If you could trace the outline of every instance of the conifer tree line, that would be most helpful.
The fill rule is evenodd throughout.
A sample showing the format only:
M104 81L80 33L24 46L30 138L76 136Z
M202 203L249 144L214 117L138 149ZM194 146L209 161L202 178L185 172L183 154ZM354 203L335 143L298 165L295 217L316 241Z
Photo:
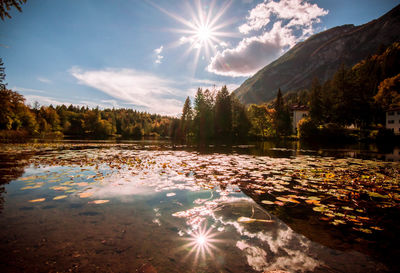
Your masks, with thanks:
M180 122L178 129L177 137L184 140L196 140L200 141L209 140L224 140L224 141L258 136L262 137L283 136L291 135L291 120L288 105L284 103L281 90L278 90L277 99L272 109L269 108L265 105L251 105L247 107L243 104L232 94L231 95L225 85L220 90L198 89L194 99L193 108L189 96L185 101Z
M239 102L239 100L230 93L225 85L219 91L206 89L198 88L197 92L194 99L194 103L193 108L189 96L185 101L176 137L183 140L199 140L201 141L213 139L222 139L226 140L234 138L245 138L248 134L250 125L245 106Z

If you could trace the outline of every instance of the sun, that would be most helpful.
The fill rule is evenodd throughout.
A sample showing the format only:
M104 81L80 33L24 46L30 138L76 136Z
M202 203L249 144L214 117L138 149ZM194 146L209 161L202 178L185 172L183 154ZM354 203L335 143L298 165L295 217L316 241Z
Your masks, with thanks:
M200 261L204 261L209 258L213 260L216 258L215 254L221 250L215 245L225 241L217 238L218 233L214 232L212 228L207 229L205 223L203 226L196 229L192 231L189 238L184 238L184 240L189 242L180 247L183 250L188 251L186 257L183 259L188 259L189 257L193 257L192 263L195 267Z
M184 14L188 15L186 18L171 12L163 8L156 4L151 2L151 4L170 17L182 24L184 28L176 29L169 29L173 32L180 34L178 40L170 45L170 47L179 47L184 45L188 45L187 49L182 53L182 57L188 56L190 53L194 53L194 66L196 68L200 55L204 58L209 59L217 53L217 49L226 44L222 39L232 37L237 37L237 33L228 32L224 31L225 28L234 23L234 20L230 18L224 18L224 15L232 3L232 0L220 1L214 0L210 2L205 0L204 4L201 0L196 0L193 7L189 2L185 2L186 6ZM221 5L217 8L217 2Z
M213 40L215 39L214 35L212 31L207 25L202 25L204 26L199 26L196 30L196 36L199 41L203 43L207 43L211 40Z

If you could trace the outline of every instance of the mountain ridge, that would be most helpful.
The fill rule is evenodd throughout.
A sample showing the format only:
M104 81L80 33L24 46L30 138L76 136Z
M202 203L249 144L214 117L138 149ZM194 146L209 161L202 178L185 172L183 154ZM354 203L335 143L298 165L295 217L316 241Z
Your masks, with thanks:
M374 53L383 45L387 46L395 42L400 40L400 4L394 8L379 18L359 26L349 24L335 27L313 35L304 41L298 43L283 55L260 70L242 84L242 85L233 92L242 102L247 104L254 103L261 103L266 102L274 98L279 88L285 93L304 89L309 87L314 77L317 77L322 83L331 77L341 64L348 66L352 66L363 59Z

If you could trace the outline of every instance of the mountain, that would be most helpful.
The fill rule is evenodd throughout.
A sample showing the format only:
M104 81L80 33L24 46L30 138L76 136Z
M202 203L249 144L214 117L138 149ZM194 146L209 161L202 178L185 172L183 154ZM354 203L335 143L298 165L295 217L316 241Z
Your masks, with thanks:
M313 77L317 77L322 83L330 78L336 71L341 64L348 66L352 66L361 60L376 52L383 46L388 46L394 42L400 41L400 4L380 18L359 26L349 25L345 25L333 28L314 35L304 41L297 44L282 56L259 71L252 77L246 80L239 88L234 91L235 95L244 103L248 104L253 103L260 103L268 101L275 97L279 88L285 93L310 87Z

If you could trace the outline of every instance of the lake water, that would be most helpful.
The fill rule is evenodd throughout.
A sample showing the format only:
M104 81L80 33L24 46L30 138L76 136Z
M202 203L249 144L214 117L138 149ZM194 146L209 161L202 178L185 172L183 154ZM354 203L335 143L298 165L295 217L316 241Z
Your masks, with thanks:
M173 145L166 141L162 142L100 143L46 143L11 145L2 145L0 155L0 252L1 272L275 272L279 270L293 272L398 272L400 212L400 163L396 161L396 149L383 155L372 149L316 149L300 147L298 143L279 145L268 143L251 145L192 147Z

